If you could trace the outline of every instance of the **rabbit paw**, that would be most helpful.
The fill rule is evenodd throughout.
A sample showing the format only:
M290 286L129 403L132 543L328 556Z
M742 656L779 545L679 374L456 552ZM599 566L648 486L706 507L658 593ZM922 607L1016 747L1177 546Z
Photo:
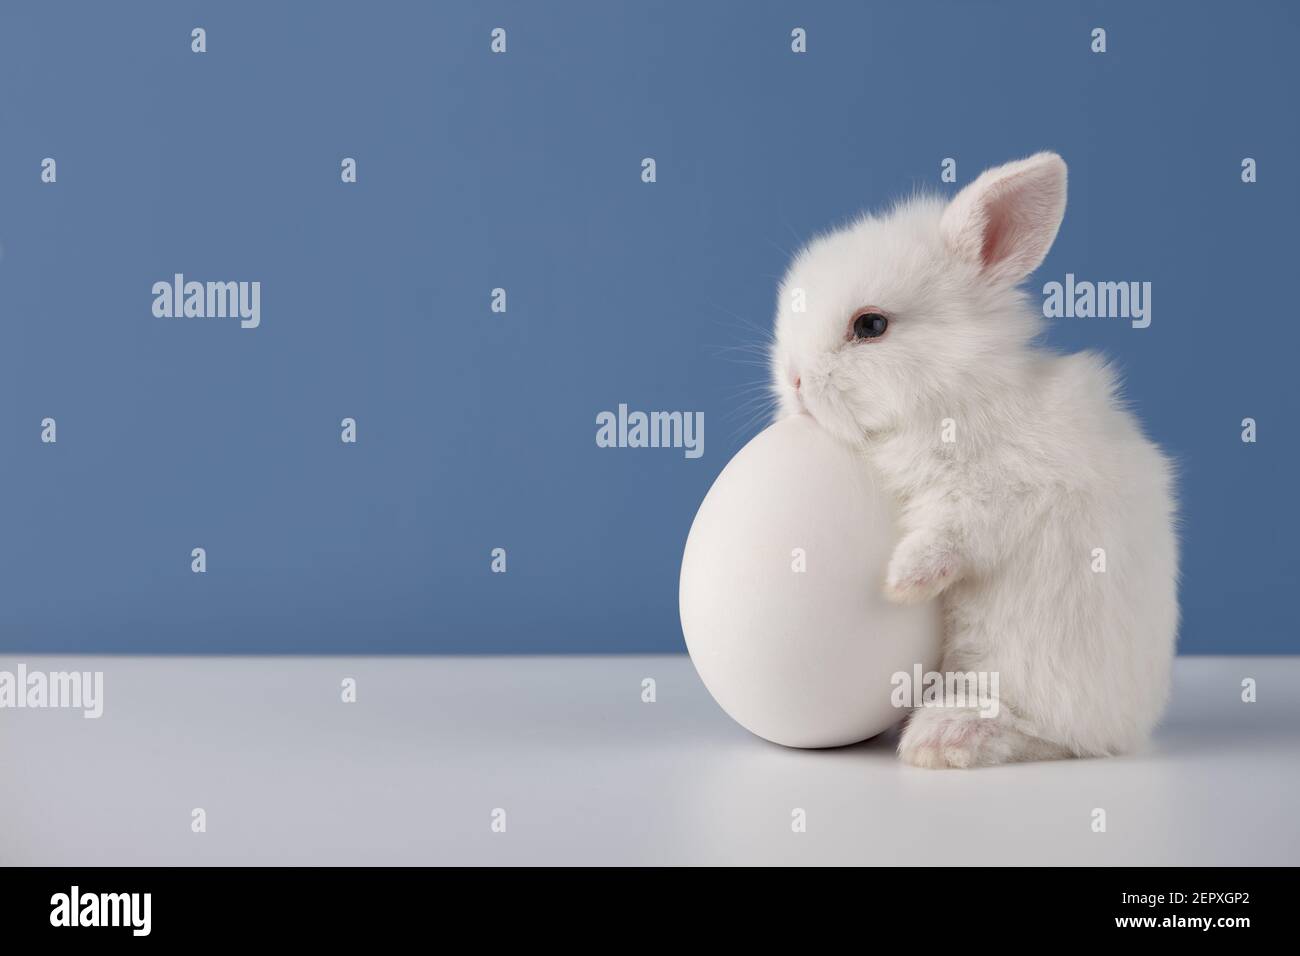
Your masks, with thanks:
M888 568L885 585L885 595L891 601L902 604L920 603L935 597L957 578L960 568L960 560L955 550L946 539L919 531L908 534L896 547Z
M914 766L932 769L977 767L1016 761L1016 732L998 719L983 717L977 708L933 708L913 711L903 732L898 749L900 760Z

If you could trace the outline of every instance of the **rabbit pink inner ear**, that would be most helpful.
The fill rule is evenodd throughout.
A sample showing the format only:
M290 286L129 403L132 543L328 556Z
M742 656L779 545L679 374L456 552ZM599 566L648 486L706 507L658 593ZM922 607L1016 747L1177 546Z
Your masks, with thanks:
M942 226L946 238L955 252L980 266L985 274L996 281L1017 283L1041 264L1053 242L1064 214L1066 195L1066 166L1058 155L1044 153L987 171L955 197L944 214Z

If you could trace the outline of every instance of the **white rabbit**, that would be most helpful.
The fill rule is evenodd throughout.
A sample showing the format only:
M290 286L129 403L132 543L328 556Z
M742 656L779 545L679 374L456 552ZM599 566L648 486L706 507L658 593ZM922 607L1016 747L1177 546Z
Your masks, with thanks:
M1060 355L1033 346L1042 319L1018 285L1043 261L1061 224L1066 202L1066 165L1055 153L1042 153L986 171L948 203L929 196L903 201L885 216L869 216L811 242L795 259L782 284L770 365L781 414L809 413L829 432L863 449L901 505L901 535L883 583L887 596L902 603L941 598L945 622L943 671L998 673L1000 696L997 717L981 717L978 708L922 708L912 712L898 749L903 761L923 767L968 767L1022 760L1123 753L1143 744L1166 704L1178 619L1175 514L1170 463L1120 402L1116 372L1095 353Z

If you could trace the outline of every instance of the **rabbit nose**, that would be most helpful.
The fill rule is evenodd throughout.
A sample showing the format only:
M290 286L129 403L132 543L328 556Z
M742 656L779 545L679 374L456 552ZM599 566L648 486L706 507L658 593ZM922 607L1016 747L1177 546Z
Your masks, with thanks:
M793 380L793 386L796 391L800 390L801 384L801 377L796 374Z

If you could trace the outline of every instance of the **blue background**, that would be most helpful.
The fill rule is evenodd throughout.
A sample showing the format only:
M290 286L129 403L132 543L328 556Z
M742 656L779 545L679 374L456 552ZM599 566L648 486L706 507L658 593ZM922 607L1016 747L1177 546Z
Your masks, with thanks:
M696 507L728 458L761 426L744 403L765 372L745 361L770 325L776 283L794 246L817 231L920 185L952 192L987 166L1051 147L1071 164L1070 206L1055 249L1030 286L1064 278L1153 281L1153 325L1140 331L1119 320L1055 320L1048 338L1060 349L1099 348L1120 359L1130 398L1152 435L1180 460L1184 519L1182 652L1296 652L1296 280L1298 15L1284 3L459 3L167 3L6 3L0 16L0 587L0 649L34 651L244 652L533 652L682 650L676 601L680 552ZM263 324L153 318L151 285L177 272L199 280L261 280ZM623 402L635 409L704 410L705 454L595 447L595 414ZM942 158L958 159L958 186L938 183ZM359 444L339 442L342 417L358 419ZM489 573L489 552L508 548L509 573ZM489 53L489 31L508 29L508 54ZM342 157L358 159L359 183L340 183ZM1108 29L1108 53L1089 52L1092 27ZM1259 183L1239 181L1244 156L1259 160ZM58 419L58 444L38 440L43 417ZM808 29L808 54L790 52L792 27ZM58 160L58 184L40 183L40 161ZM208 53L190 52L192 27L207 28ZM1244 416L1259 421L1258 444L1240 442ZM207 548L208 573L191 573L190 550ZM508 289L508 313L488 310L495 286ZM658 160L658 183L640 182L644 156Z

